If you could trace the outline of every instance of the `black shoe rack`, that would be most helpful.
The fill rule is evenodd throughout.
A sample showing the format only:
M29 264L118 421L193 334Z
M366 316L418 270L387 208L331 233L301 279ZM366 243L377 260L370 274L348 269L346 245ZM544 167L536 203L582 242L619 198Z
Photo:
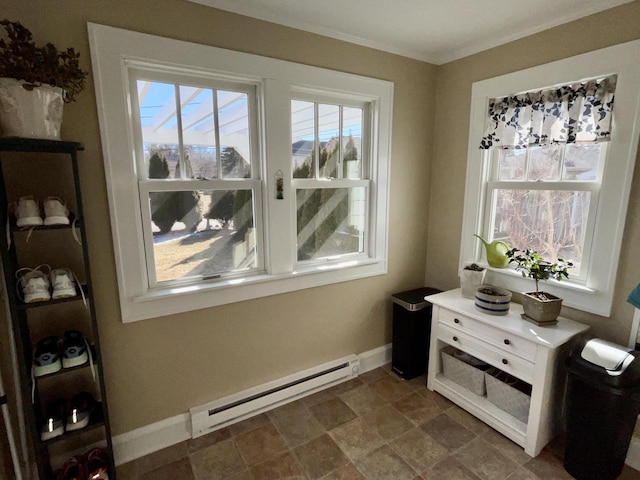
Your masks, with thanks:
M68 458L75 455L82 455L95 446L104 448L109 460L108 473L110 480L115 480L115 471L106 395L91 278L87 241L78 173L78 153L84 149L80 143L60 141L14 138L1 138L0 143L0 225L7 226L8 232L1 235L0 246L6 293L9 305L17 352L23 409L39 480L52 480L56 469ZM71 329L81 331L90 344L94 367L88 363L36 378L32 377L33 355L37 341L50 335L62 336L63 332ZM75 297L26 304L22 301L16 273L21 267L34 268L41 264L48 264L52 268L70 268L78 278L86 300L79 294ZM81 429L67 432L50 440L42 441L40 432L48 403L60 399L69 399L82 391L88 391L98 401L91 414L89 425ZM9 207L21 197L31 195L39 202L41 215L45 215L41 201L50 196L62 198L71 212L70 225L43 226L21 229L16 226L15 216L10 214Z

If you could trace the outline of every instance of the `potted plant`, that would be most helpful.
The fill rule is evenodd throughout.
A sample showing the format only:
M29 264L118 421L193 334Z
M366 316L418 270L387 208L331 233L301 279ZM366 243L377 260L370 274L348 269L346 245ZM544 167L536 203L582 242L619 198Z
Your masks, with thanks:
M87 73L79 67L79 55L72 47L60 52L51 42L41 46L36 46L31 32L18 22L14 22L4 19L0 23L6 33L0 40L0 135L60 140L63 104L73 101L84 88Z
M509 263L515 264L515 269L521 272L523 277L528 277L534 279L536 288L535 292L522 293L522 302L525 318L539 324L551 324L556 322L561 310L562 299L551 294L539 290L539 281L554 278L559 281L568 278L568 269L573 267L573 263L560 258L554 263L548 261L541 257L535 250L529 249L521 252L515 248L508 251Z
M466 266L462 269L459 272L461 291L462 296L466 298L474 298L477 288L481 286L484 280L486 270L475 263Z
M484 285L477 288L474 302L477 309L484 313L492 315L507 315L509 311L512 294L509 290L489 285Z

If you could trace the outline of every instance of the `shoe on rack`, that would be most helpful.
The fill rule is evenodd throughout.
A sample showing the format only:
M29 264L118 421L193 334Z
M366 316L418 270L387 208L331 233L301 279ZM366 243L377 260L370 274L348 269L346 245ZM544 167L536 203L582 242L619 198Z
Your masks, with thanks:
M42 426L40 435L43 442L59 436L63 434L65 430L64 423L64 419L66 415L66 410L67 402L64 400L57 400L47 405L45 418Z
M74 396L70 401L67 413L66 424L66 431L72 431L79 430L86 427L89 423L91 414L96 404L94 397L89 392L81 392Z
M62 346L62 368L69 368L82 365L88 361L89 357L87 349L87 343L82 333L76 330L69 330L64 332Z
M74 456L65 461L63 465L56 473L55 480L86 480L87 478L85 466L80 457Z
M35 377L39 377L57 372L63 367L60 360L58 346L59 338L56 336L50 336L38 341L35 349L33 367L33 373Z
M47 197L43 202L44 210L45 214L44 225L67 225L70 223L69 216L69 210L61 199L57 197Z
M22 268L16 272L16 276L19 280L18 285L22 290L23 295L22 298L25 303L31 303L50 300L51 296L49 290L50 282L49 284L48 274L42 271L41 268L48 267L48 265L40 265L34 269L26 268Z
M40 212L38 204L33 196L23 196L14 205L14 210L16 217L16 225L21 228L24 227L30 227L43 225L43 221Z
M88 480L108 480L108 458L104 449L100 448L94 448L86 454L86 472Z
M55 299L73 297L77 295L75 280L75 276L71 270L66 268L59 268L51 271L51 283L53 286L53 291L52 298Z

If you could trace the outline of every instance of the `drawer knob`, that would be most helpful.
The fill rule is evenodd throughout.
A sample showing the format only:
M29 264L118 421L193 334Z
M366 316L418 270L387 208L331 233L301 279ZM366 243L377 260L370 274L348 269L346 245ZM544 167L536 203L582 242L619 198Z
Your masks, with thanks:
M508 364L508 360L506 359L502 359L502 363L506 365Z
M454 323L459 324L460 322L461 321L457 318L455 318L454 321Z
M506 345L510 345L510 340L508 339L504 339L504 344Z
M457 341L456 342L458 341L458 337L456 336L454 336L452 337L453 341Z

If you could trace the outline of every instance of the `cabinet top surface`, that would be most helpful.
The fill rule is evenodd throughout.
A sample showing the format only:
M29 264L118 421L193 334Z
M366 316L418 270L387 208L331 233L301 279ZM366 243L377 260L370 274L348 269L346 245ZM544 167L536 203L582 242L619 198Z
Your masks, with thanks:
M549 326L542 327L521 318L523 311L521 304L511 302L508 314L503 316L490 315L477 310L473 299L462 297L460 289L456 289L425 297L431 303L472 318L481 322L512 333L547 347L555 348L565 343L573 337L588 330L590 326L582 323L560 317L557 324Z

